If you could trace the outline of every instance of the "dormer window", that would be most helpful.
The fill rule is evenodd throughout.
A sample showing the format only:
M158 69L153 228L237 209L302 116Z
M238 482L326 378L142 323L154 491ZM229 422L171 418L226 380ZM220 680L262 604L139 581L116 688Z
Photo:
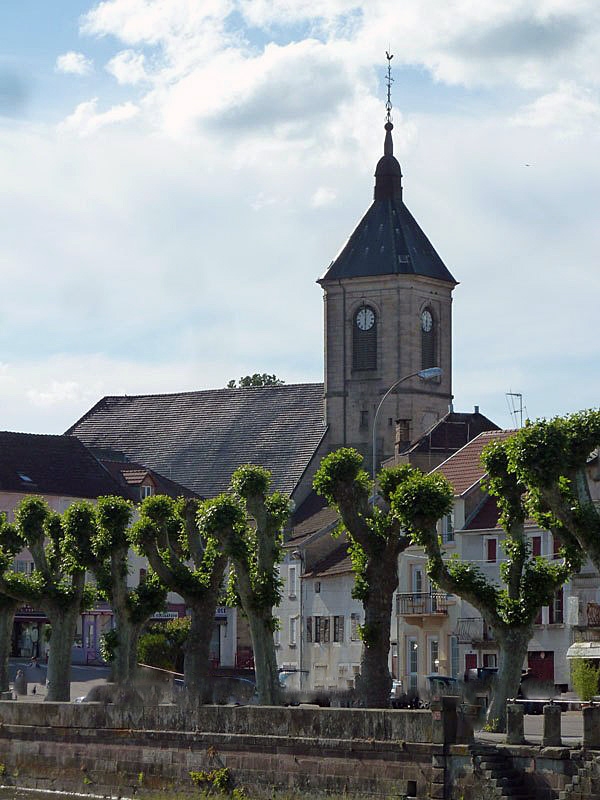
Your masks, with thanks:
M373 370L377 369L377 316L375 310L368 305L362 304L355 313L353 324L353 370Z
M142 485L140 488L140 496L142 500L146 498L151 496L153 493L153 487L150 485Z

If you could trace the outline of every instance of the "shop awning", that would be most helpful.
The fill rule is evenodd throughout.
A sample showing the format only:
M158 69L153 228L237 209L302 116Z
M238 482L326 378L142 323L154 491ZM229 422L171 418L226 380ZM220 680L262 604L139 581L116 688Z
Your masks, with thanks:
M585 642L577 642L573 644L568 648L566 656L569 659L577 658L596 659L600 659L600 641L589 641Z

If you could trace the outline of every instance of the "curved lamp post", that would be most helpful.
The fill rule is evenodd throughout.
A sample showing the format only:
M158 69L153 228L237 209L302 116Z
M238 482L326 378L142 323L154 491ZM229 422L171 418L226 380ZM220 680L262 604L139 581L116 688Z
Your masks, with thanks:
M443 371L440 367L433 367L421 370L402 377L395 382L386 392L379 403L374 416L372 434L372 469L373 491L373 498L375 498L376 451L376 431L379 412L384 402L393 390L397 388L403 382L417 376L424 381L431 380L441 376Z

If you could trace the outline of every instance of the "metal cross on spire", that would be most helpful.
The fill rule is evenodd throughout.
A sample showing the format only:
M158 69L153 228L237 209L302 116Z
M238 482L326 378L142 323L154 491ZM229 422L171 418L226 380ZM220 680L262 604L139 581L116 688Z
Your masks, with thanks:
M391 95L391 86L394 80L391 75L391 60L393 59L393 55L386 51L386 57L388 62L387 73L387 83L386 120L387 122L391 122L391 112L392 108Z

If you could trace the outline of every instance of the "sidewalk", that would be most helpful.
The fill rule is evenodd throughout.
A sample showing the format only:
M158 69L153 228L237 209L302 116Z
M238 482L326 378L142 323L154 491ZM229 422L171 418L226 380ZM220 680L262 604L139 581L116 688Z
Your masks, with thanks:
M561 732L563 745L567 747L576 747L582 744L583 738L583 716L581 711L566 711L561 714ZM524 732L526 743L539 745L542 741L543 729L543 715L528 715L524 716ZM479 741L497 744L506 742L506 734L497 734L480 730L475 732L475 739Z
M47 668L45 664L33 665L29 660L11 659L9 664L10 680L12 689L15 675L18 669L22 669L28 682L28 694L17 696L17 700L29 702L40 702L46 699L46 674ZM71 700L85 696L93 686L106 682L109 672L109 667L103 666L71 665Z

